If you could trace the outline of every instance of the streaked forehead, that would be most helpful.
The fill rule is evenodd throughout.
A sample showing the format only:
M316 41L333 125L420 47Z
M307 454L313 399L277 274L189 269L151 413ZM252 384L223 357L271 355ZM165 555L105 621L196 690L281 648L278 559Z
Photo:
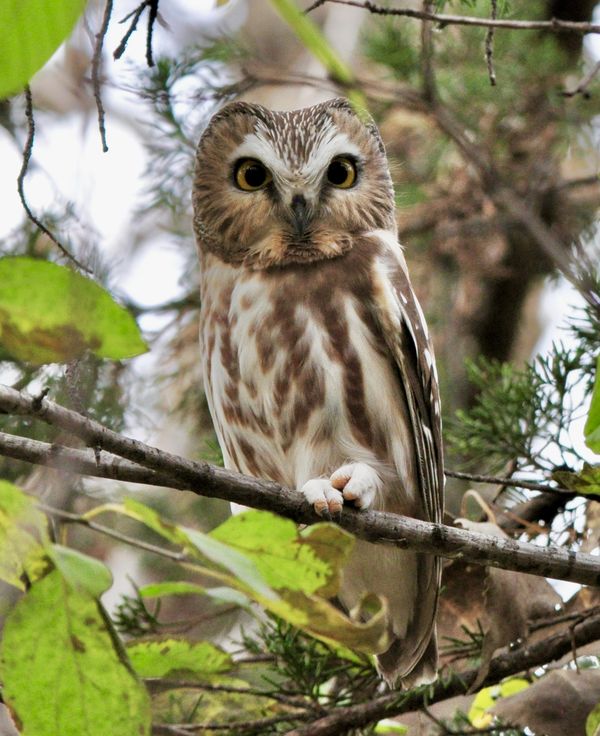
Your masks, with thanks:
M276 174L286 178L300 175L307 178L319 176L334 156L342 154L351 154L359 158L360 148L348 138L347 134L339 129L328 114L322 111L317 115L312 107L296 111L272 113L272 119L266 120L257 119L254 131L247 134L240 145L236 147L231 156L232 160L242 157L252 157L260 160Z

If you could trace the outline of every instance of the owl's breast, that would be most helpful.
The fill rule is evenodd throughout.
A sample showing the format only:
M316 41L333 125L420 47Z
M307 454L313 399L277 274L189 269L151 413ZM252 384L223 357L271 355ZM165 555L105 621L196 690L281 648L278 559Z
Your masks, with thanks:
M403 401L393 367L382 338L364 305L353 290L318 277L311 280L303 273L269 274L239 270L234 278L204 279L202 330L204 379L209 406L227 465L247 473L271 478L286 485L299 487L306 479L330 472L350 457L380 466L396 464L395 443L402 463L409 463L410 437L399 410Z

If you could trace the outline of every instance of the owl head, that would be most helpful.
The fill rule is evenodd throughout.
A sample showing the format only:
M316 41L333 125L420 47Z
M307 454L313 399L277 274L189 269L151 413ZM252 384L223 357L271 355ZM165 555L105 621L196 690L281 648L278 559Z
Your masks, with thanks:
M258 105L241 102L229 103L213 117L201 138L197 151L193 196L195 233L201 250L208 250L227 263L244 265L254 269L270 268L336 257L350 250L356 237L375 229L395 230L393 190L382 140L374 124L364 124L345 99L334 99L308 108L286 112L275 112Z

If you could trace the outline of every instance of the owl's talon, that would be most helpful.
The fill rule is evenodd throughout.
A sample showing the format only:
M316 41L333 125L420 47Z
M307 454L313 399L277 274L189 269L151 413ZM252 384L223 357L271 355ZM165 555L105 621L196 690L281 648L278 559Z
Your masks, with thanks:
M300 490L307 500L313 507L316 513L329 521L332 515L340 513L343 505L343 497L341 492L333 487L328 479L320 479L308 480Z
M330 477L331 486L342 492L344 500L353 502L356 507L362 509L368 508L372 505L376 495L382 489L382 481L376 470L367 463L349 463L338 468Z

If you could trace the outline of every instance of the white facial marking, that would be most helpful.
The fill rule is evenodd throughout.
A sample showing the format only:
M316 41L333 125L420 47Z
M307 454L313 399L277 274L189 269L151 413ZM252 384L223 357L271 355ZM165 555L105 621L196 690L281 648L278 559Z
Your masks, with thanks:
M360 160L361 152L358 146L349 140L345 133L341 133L331 124L323 128L315 138L314 145L306 157L298 158L298 152L285 144L277 149L270 137L271 133L259 123L257 131L246 135L243 142L234 150L230 158L230 164L241 158L254 158L259 160L271 171L275 183L285 202L289 204L294 194L302 192L309 201L317 198L327 168L334 157L349 154ZM281 138L285 142L285 134Z

